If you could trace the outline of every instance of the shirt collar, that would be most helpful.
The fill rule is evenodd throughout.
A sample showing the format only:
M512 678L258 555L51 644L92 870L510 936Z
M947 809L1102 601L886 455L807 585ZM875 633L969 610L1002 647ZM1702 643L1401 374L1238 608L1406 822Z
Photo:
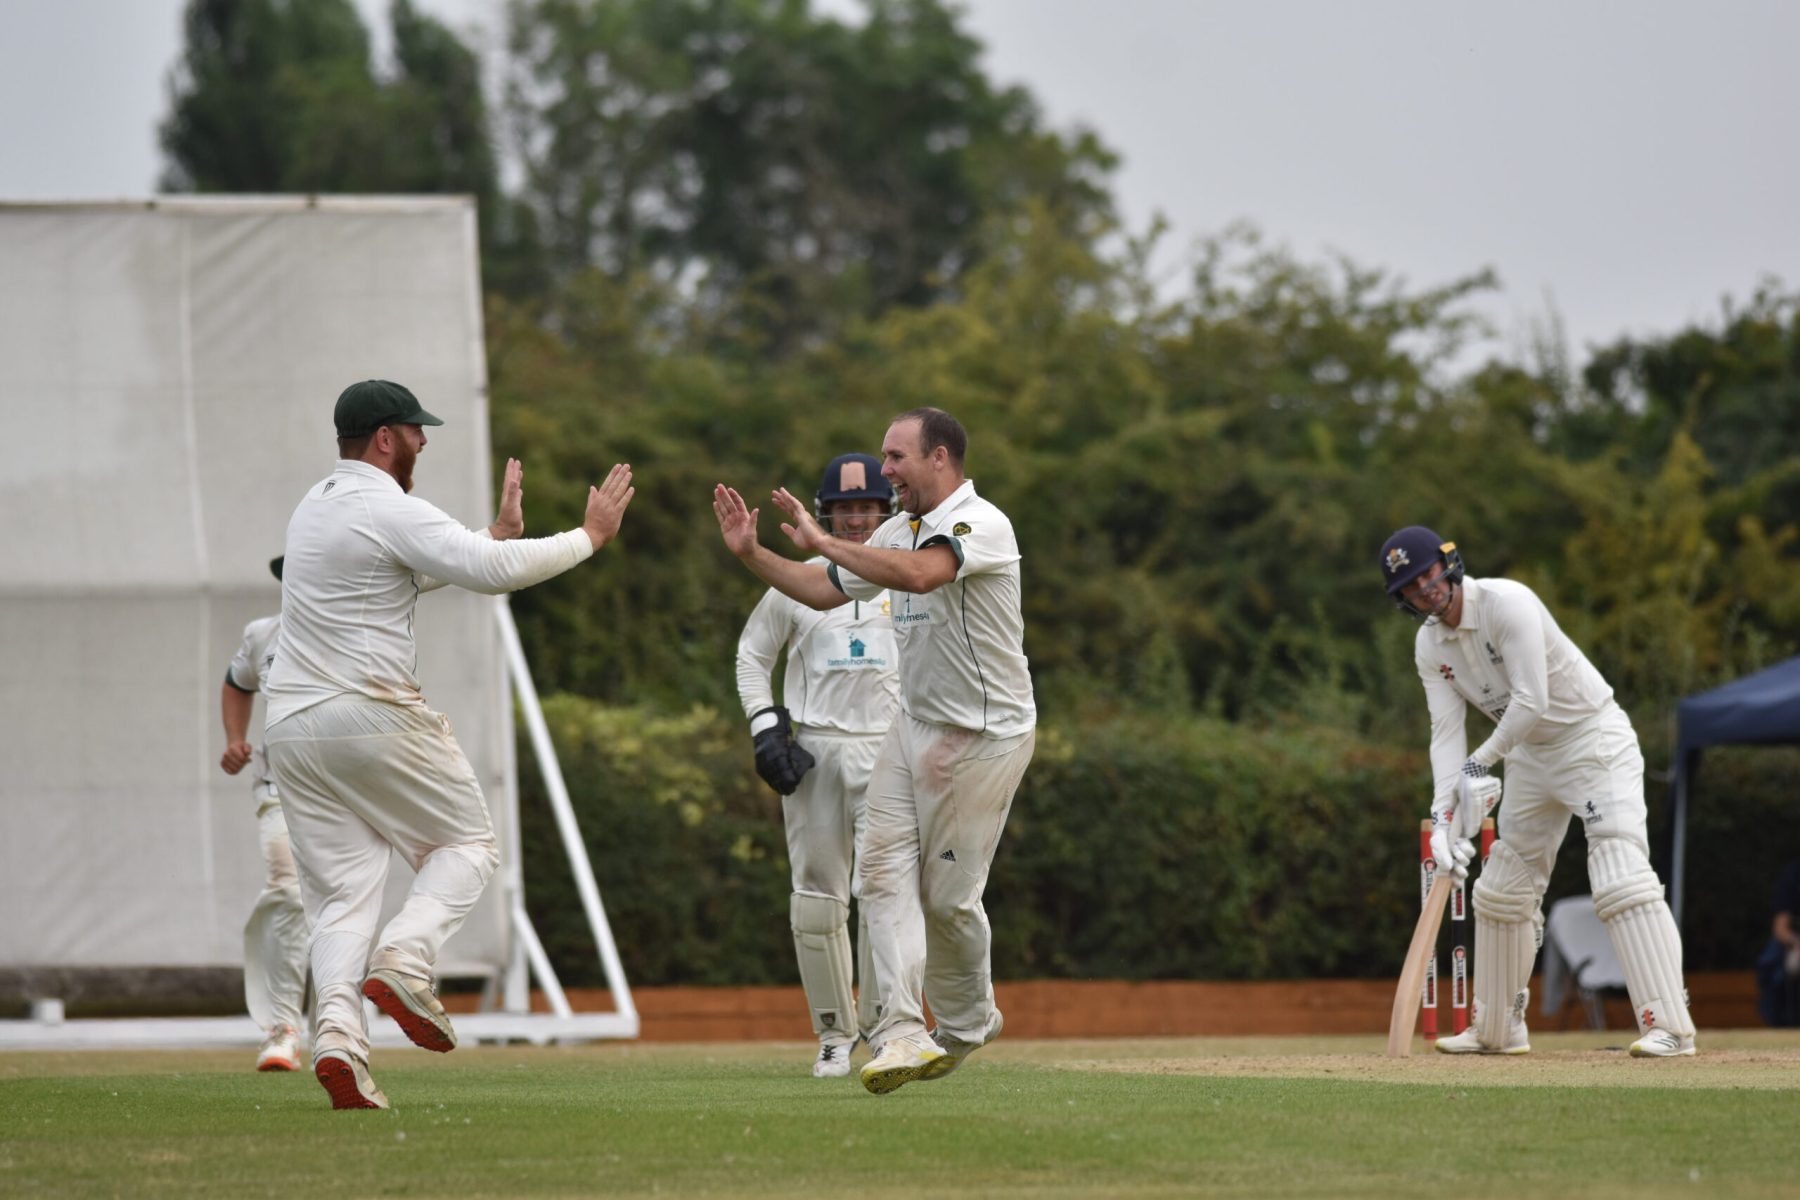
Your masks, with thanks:
M919 518L921 528L936 533L953 511L976 496L973 480L965 479L963 483L933 509Z
M383 481L396 490L401 490L398 482L388 471L361 460L340 458L336 465L336 472L345 472Z

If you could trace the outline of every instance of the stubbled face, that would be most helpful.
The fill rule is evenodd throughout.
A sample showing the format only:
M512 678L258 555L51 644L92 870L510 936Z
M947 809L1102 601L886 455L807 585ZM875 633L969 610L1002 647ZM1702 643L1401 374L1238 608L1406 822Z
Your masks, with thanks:
M1401 594L1416 610L1428 617L1442 617L1449 608L1455 592L1454 586L1445 578L1446 570L1442 562L1435 563L1423 574L1402 588Z
M935 473L933 460L924 453L922 445L922 423L915 419L895 423L888 430L882 445L882 474L895 489L901 507L905 512L917 514L928 511L942 498L935 494Z
M405 492L410 493L413 488L413 471L418 453L428 442L422 427L416 424L388 426L396 438L393 473Z
M888 507L875 500L859 499L828 502L823 509L829 521L829 529L833 536L863 544L888 516Z

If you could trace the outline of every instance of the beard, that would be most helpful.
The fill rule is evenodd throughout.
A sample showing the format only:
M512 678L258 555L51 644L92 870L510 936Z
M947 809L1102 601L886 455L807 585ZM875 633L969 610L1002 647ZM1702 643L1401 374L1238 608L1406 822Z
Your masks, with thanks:
M398 442L393 462L393 474L405 493L409 494L413 489L413 471L418 451L403 437Z

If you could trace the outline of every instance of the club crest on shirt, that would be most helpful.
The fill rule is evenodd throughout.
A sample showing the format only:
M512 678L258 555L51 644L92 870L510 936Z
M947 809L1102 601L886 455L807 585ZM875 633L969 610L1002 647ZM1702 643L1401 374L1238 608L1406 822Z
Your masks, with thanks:
M965 522L958 522L953 526L952 533L956 536L962 536L967 535L972 531L970 525Z
M1442 676L1448 681L1455 681L1454 669L1448 664L1441 663L1438 668Z

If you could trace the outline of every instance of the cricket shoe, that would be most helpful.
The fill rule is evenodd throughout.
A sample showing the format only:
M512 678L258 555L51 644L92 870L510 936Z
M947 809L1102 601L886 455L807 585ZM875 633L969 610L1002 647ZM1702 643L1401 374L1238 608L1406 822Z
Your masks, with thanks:
M863 1066L860 1072L860 1081L869 1092L880 1095L891 1092L906 1084L922 1077L922 1072L944 1056L944 1051L923 1032L916 1034L891 1038L883 1044L880 1054Z
M1003 1027L1003 1019L999 1009L994 1009L989 1020L985 1036L980 1042L968 1042L937 1030L932 1031L931 1036L944 1052L942 1056L923 1068L917 1077L921 1081L940 1079L954 1071L969 1054L996 1039L1000 1034Z
M276 1024L270 1027L258 1051L255 1067L256 1071L298 1071L298 1033L292 1025Z
M1454 1054L1519 1055L1529 1053L1530 1047L1526 1023L1518 1018L1508 1021L1508 1031L1505 1044L1499 1048L1481 1042L1473 1026L1459 1034L1436 1039L1435 1048L1439 1053Z
M328 1050L321 1053L313 1060L314 1074L330 1096L333 1109L385 1109L389 1107L388 1099L374 1083L363 1061L348 1051Z
M1629 1054L1634 1057L1665 1057L1694 1056L1696 1052L1696 1043L1693 1035L1683 1036L1663 1028L1654 1028L1632 1043L1629 1048Z
M823 1044L812 1065L812 1075L817 1078L844 1077L850 1073L850 1055L854 1043L844 1044Z
M385 967L371 969L360 990L379 1010L394 1020L414 1044L434 1052L447 1053L456 1047L457 1039L449 1018L429 982Z

